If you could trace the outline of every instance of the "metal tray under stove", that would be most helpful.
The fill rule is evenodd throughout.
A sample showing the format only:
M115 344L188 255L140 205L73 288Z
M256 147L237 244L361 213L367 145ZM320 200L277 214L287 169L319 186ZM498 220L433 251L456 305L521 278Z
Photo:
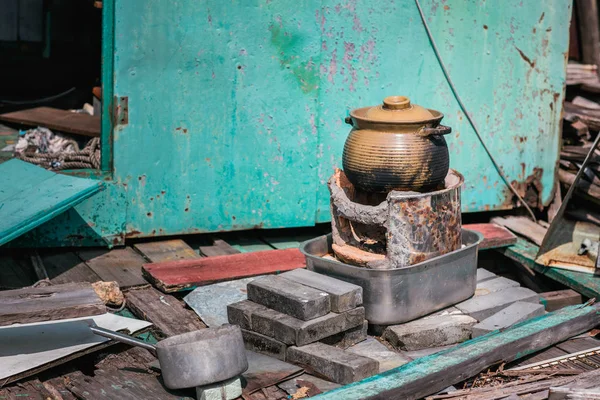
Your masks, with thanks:
M308 269L358 285L363 288L363 302L366 312L366 317L370 324L389 325L410 321L458 303L469 298L475 293L477 268L478 245L483 238L478 232L462 229L463 248L405 268L379 270L353 266L323 256L333 254L331 233L302 243L299 248L306 258Z

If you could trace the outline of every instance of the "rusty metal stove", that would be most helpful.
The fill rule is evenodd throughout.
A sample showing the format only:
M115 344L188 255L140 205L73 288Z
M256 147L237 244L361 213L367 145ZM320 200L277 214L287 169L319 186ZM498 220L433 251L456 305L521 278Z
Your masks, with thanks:
M408 191L391 191L387 193L375 193L363 192L354 187L342 170L337 169L328 182L331 196L333 251L343 263L375 269L394 269L407 267L462 248L460 188L464 181L463 175L454 170L450 169L444 181L438 188L425 193Z

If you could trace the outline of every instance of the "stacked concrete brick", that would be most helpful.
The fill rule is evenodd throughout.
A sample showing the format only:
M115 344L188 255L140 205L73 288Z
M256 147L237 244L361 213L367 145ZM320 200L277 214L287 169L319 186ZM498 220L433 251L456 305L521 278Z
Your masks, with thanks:
M539 295L530 289L520 287L519 283L503 277L499 277L488 271L479 268L477 276L478 281L475 295L471 298L445 310L433 314L410 322L381 329L383 338L399 351L412 352L430 348L438 348L459 343L494 331L504 329L517 323L544 313L544 307L539 302Z
M256 279L247 285L248 299L228 306L227 312L229 323L240 325L247 349L269 355L285 361L304 365L338 383L344 384L356 381L377 373L380 365L376 360L343 350L367 338L367 323L362 302L362 288L333 278L305 270L299 269L276 276L269 276Z

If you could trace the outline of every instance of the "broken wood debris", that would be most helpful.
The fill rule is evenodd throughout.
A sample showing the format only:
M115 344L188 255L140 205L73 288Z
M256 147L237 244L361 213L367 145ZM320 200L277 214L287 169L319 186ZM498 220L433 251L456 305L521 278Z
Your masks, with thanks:
M5 326L13 324L25 324L37 322L57 320L98 315L106 313L105 304L90 284L74 283L41 287L34 287L4 291L0 291L0 326Z

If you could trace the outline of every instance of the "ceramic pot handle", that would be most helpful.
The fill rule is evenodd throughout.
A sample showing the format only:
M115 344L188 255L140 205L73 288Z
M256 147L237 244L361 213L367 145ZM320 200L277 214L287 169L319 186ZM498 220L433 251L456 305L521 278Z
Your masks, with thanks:
M452 131L451 127L443 125L439 125L439 126L432 128L426 127L421 129L418 134L421 136L439 135L443 135L450 134Z
M344 120L346 124L351 125L353 125L353 122L351 117L348 116L344 118L346 119Z

